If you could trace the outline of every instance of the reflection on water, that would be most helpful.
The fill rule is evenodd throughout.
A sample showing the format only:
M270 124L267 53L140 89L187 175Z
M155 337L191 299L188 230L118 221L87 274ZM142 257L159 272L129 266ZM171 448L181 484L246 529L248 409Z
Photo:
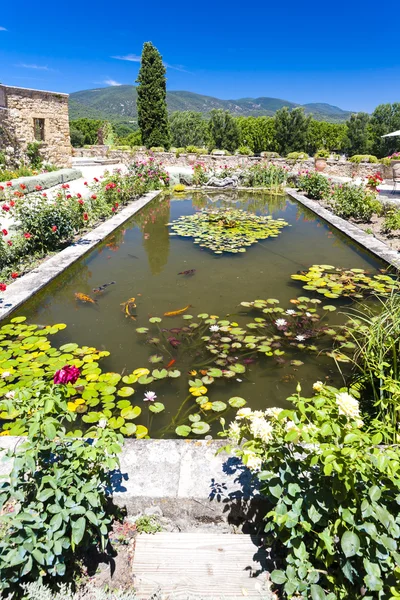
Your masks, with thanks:
M148 319L191 304L190 313L195 316L204 312L234 319L242 326L250 319L239 303L257 299L278 298L282 307L289 308L291 299L304 293L299 283L290 279L290 275L313 264L331 264L339 267L375 269L385 265L306 209L286 197L234 191L219 191L214 194L193 193L190 197L156 199L84 258L70 268L20 309L17 314L27 316L29 321L42 324L66 323L68 328L59 333L53 343L73 342L111 351L111 356L102 362L103 369L125 373L139 367L155 368L148 361L154 351L136 332L136 328L148 326ZM170 237L167 223L208 206L233 207L285 219L291 226L284 229L277 238L270 238L254 245L243 254L229 255L216 255L194 244L190 238ZM248 367L242 381L232 380L219 381L210 388L210 400L226 400L232 396L243 396L254 409L283 404L299 380L305 393L310 392L313 381L326 378L335 384L341 381L335 366L329 358L300 354L297 349L289 358L303 361L304 365L296 367L265 357ZM165 435L172 435L167 426L188 395L188 372L193 366L193 355L182 349L174 366L185 376L157 384L157 399L165 404L166 411L154 416L144 409L142 423L151 428L152 435L160 435L159 430L166 427ZM93 295L93 289L111 281L117 282L97 297L97 305L76 302L75 293ZM126 317L121 305L132 297L136 298L136 322ZM135 386L134 402L140 405L145 389ZM171 318L167 327L180 327L183 319ZM195 274L189 277L177 274L195 268ZM347 301L335 301L338 306L345 306ZM187 410L196 410L195 404Z

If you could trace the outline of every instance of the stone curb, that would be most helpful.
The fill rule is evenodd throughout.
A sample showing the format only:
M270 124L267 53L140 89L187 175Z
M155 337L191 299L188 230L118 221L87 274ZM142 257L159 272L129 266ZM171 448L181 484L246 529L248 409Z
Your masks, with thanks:
M43 190L74 180L79 179L83 177L82 173L79 169L73 168L66 168L53 171L32 176L18 178L11 180L12 185L10 189L18 189L21 184L26 186L25 194L35 192L36 186L40 185Z
M389 248L385 243L366 233L361 229L355 225L346 221L319 205L319 203L306 197L290 188L286 188L285 191L288 195L308 208L327 222L368 250L397 269L400 269L400 257L398 252Z
M95 247L110 234L152 200L160 194L162 190L156 190L146 194L134 201L112 217L60 252L41 263L39 267L31 271L8 286L0 306L0 320L11 314L15 309L26 301L71 265Z

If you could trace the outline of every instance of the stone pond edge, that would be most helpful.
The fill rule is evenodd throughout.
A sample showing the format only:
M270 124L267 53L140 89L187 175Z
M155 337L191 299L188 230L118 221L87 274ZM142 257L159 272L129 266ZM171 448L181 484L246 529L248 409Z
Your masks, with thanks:
M400 271L400 257L398 252L390 248L383 242L377 239L372 235L365 232L354 224L350 223L319 205L319 203L304 196L291 188L286 188L285 191L288 195L309 209L327 222L375 255L396 268Z
M79 259L92 250L108 236L136 213L160 194L162 190L156 190L147 193L133 201L118 213L107 220L66 248L44 261L36 268L26 274L8 286L0 306L0 320L11 315L18 307L29 299Z

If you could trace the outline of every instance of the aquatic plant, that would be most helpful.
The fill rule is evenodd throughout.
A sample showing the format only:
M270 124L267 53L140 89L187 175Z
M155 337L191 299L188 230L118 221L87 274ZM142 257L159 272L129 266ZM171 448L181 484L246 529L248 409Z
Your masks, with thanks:
M344 269L328 265L312 265L308 271L296 273L290 276L294 280L304 282L303 289L313 291L332 299L341 297L362 298L371 294L376 294L380 296L388 295L393 291L400 290L400 282L384 272L377 275L370 275L365 269Z
M267 189L272 193L283 193L283 189L286 182L288 174L287 169L267 162L268 163L257 163L244 171L241 176L241 185L248 187L259 187Z
M192 215L183 216L169 224L172 231L170 235L177 235L194 238L194 243L211 250L216 254L227 252L233 253L246 252L246 248L264 239L271 237L277 237L283 227L288 226L287 222L282 219L273 220L271 216L260 216L237 209L204 209Z

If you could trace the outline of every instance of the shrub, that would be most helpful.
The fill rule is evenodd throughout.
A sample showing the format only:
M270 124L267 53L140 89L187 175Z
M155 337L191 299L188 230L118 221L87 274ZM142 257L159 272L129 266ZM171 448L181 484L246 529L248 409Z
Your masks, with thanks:
M243 185L247 187L262 187L277 191L277 190L281 190L287 178L287 171L283 168L270 163L268 164L257 163L246 170L243 174Z
M150 150L152 152L165 152L165 148L160 146L158 147L151 147Z
M199 186L203 185L209 180L210 176L210 175L207 168L204 164L205 163L200 163L196 163L193 167L193 182L195 186Z
M143 184L146 191L160 189L164 186L169 186L169 176L159 163L158 164L152 156L146 161L138 161L130 165L129 168L128 176L132 178L140 179Z
M76 414L67 411L68 387L63 385L51 385L41 382L30 388L21 388L7 402L9 414L17 409L21 414L21 405L26 407L25 422L28 432L26 441L7 453L7 457L13 461L13 467L8 480L2 484L0 492L0 522L2 530L7 532L0 541L0 588L3 592L28 581L36 581L40 577L49 582L62 577L76 565L84 550L98 546L104 551L108 542L108 533L113 519L109 510L109 502L112 485L111 472L119 467L118 455L123 437L110 428L94 427L85 434L85 438L67 438L65 422L75 420ZM60 412L65 414L64 419L60 419Z
M400 209L392 208L386 212L384 222L381 229L383 233L389 234L393 231L396 231L400 230Z
M254 154L251 148L247 146L240 146L237 150L236 154L248 156L253 156Z
M301 174L298 179L298 188L306 193L309 198L319 200L328 197L331 190L331 185L327 178L321 174L316 172L309 172L311 173Z
M261 152L261 157L269 159L280 158L280 157L279 153L275 152L274 152L265 151Z
M184 154L186 151L187 150L183 147L179 147L181 148L176 148L175 150L175 154L177 158L182 154ZM172 149L171 150L172 152Z
M377 163L379 162L376 156L370 155L355 155L349 158L350 163L351 162L359 164L360 163Z
M317 151L315 155L315 158L323 158L327 159L330 157L330 153L329 151L324 149L321 149Z
M255 474L270 506L265 518L266 542L277 567L271 574L272 581L283 589L285 599L294 597L333 600L389 598L392 585L399 592L394 574L399 564L400 522L398 503L400 491L400 450L397 445L381 450L383 423L375 418L365 427L359 404L356 390L336 389L318 382L313 386L317 393L311 398L302 397L298 385L298 393L287 398L293 407L290 411L276 408L253 412L247 408L239 410L235 421L226 432L234 441L236 453Z
M40 154L41 142L28 142L26 153L29 159L32 168L38 169L41 167L43 160Z
M381 205L374 193L367 190L361 185L354 185L350 183L344 183L333 187L330 197L328 201L335 213L339 216L345 219L351 218L361 222L369 222L373 214L381 212Z
M400 160L400 152L397 152L393 154L388 157L391 160Z
M307 160L309 157L307 153L303 152L289 152L291 153L287 154L286 158L292 160Z

